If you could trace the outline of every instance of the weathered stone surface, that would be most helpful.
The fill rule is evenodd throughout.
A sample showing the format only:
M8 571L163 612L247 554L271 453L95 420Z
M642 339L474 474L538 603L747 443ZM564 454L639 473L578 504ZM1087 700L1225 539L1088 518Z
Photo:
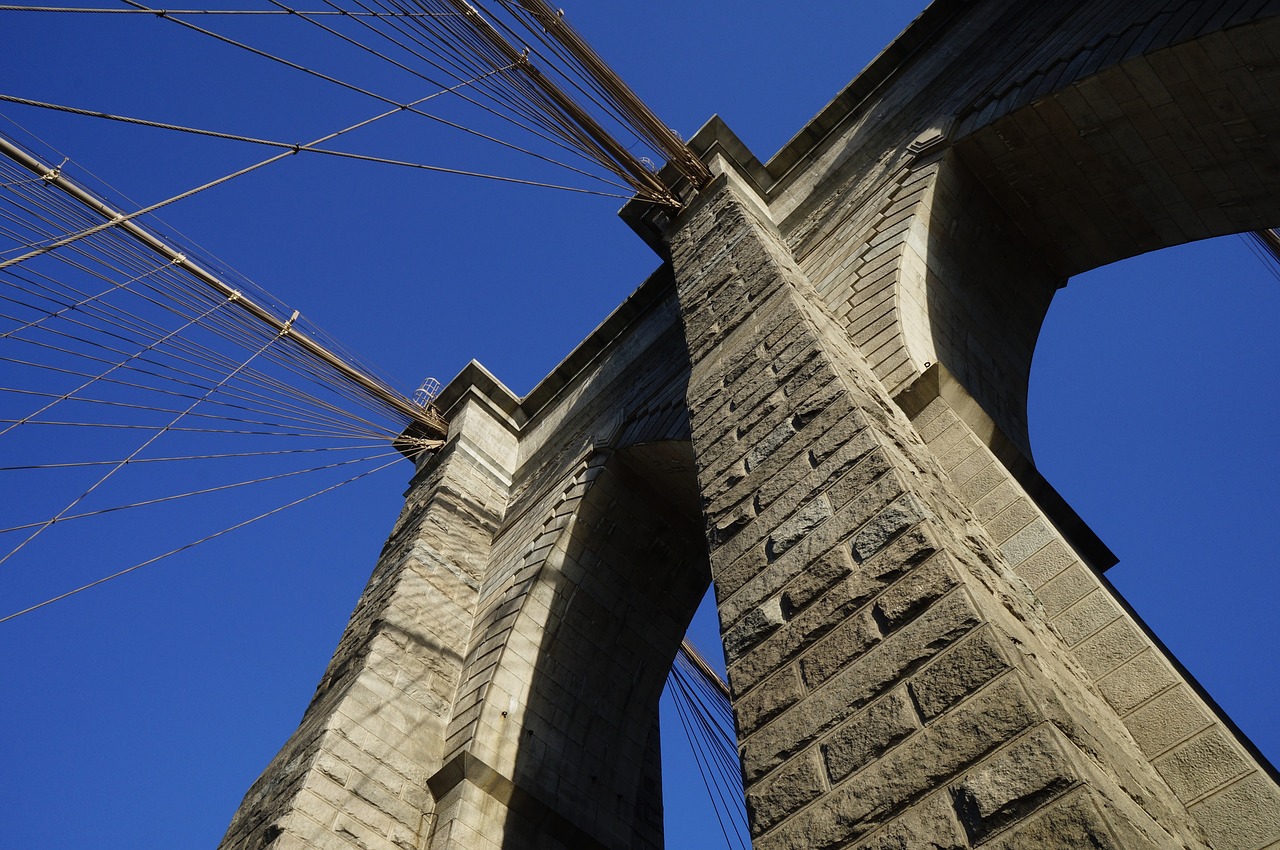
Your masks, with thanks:
M958 823L948 794L940 793L929 797L901 813L894 820L881 830L855 846L855 850L966 850L969 846L965 836Z
M741 655L744 651L760 642L785 622L781 599L776 597L769 600L743 618L733 627L724 633L723 639L726 656L735 658Z
M807 687L812 688L820 685L845 666L863 654L880 640L880 632L869 612L863 612L849 617L820 642L805 652L800 664L803 679Z
M913 677L909 685L911 693L923 717L928 721L944 712L961 699L1010 667L1004 651L999 645L999 639L988 626L980 630L963 643L930 664Z
M928 516L928 512L912 497L906 496L887 507L874 517L856 534L851 543L851 553L856 561L863 562L872 557L896 536Z
M821 746L828 774L833 782L838 782L882 755L896 743L919 729L919 721L905 692L897 688L831 734Z
M1051 727L1047 724L1038 727L966 775L955 787L957 802L967 829L971 835L980 840L999 828L1022 818L1079 780L1062 748L1057 743Z
M737 702L735 708L740 734L749 735L761 725L796 703L804 693L799 676L794 667L785 667Z
M882 630L887 633L898 628L920 613L960 584L960 579L945 554L939 554L896 583L878 598L874 606L874 615Z
M794 760L786 767L764 781L756 784L746 795L747 810L753 833L764 832L822 794L825 788L816 751Z
M983 846L998 850L1025 850L1032 848L1093 848L1100 850L1155 850L1161 845L1138 833L1133 828L1116 830L1116 818L1107 816L1087 792L1081 791L1063 798L1028 820ZM1117 839L1117 831L1124 837Z
M921 797L939 785L942 780L1037 721L1039 716L1031 699L1014 680L1005 679L982 692L958 711L910 738L839 787L755 842L758 850L830 848L858 838L890 820L895 810Z
M1155 760L1155 765L1177 795L1185 802L1198 798L1216 787L1250 772L1251 768L1235 744L1221 730L1210 728Z
M1210 721L1197 698L1185 684L1166 691L1148 704L1133 712L1126 720L1126 724L1139 745L1148 756L1154 757L1209 725Z
M822 523L833 515L830 504L824 496L819 495L801 509L770 535L766 544L766 555L770 561L778 558Z
M1280 795L1271 781L1260 771L1255 771L1245 778L1192 806L1191 811L1214 842L1215 847L1271 847L1263 843L1270 840L1280 822Z
M840 580L849 575L852 570L852 564L847 554L838 548L825 554L807 571L787 585L782 594L782 604L785 610L794 612L803 610Z
M767 675L795 657L832 630L848 622L848 617L880 587L852 578L838 584L818 601L788 622L758 646L732 661L729 666L729 674L735 693L743 693ZM878 638L874 626L865 616L845 628L862 631L869 642Z

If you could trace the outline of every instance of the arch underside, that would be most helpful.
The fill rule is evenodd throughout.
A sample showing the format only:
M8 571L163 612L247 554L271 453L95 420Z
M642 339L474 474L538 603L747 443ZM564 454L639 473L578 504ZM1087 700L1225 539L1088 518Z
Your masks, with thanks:
M857 122L811 167L823 188L814 198L847 198L842 206L790 205L780 226L807 275L891 392L901 393L937 362L957 378L1007 440L1030 459L1025 399L1036 340L1054 293L1073 275L1134 255L1207 238L1280 225L1280 57L1280 9L1265 3L1203 4L1171 0L1100 10L1109 4L1085 2L1066 12L1044 5L1029 13L1018 4L992 4L983 28L1025 46L1008 53L987 49L984 67L963 69L981 82L944 74L942 84L913 67L904 74L921 74L914 95L886 94L879 108L907 112L884 160L867 170L866 132ZM777 189L785 206L790 189Z

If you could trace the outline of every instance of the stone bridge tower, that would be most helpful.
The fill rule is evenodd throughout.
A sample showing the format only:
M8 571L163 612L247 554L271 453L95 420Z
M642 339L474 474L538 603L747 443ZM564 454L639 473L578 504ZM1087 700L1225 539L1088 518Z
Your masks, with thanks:
M394 531L299 729L249 792L223 843L225 849L657 848L662 841L655 726L658 694L698 597L713 582L729 666L754 845L760 850L815 848L1280 848L1280 788L1274 771L1200 692L1106 583L1110 553L1036 472L1027 443L1026 388L1036 336L1054 293L1069 276L1127 256L1201 238L1280 225L1280 4L1263 0L1027 3L1016 0L937 0L781 152L763 165L716 119L691 144L718 176L673 217L633 201L623 213L666 262L525 399L473 363L440 396L452 422L449 445L419 468Z

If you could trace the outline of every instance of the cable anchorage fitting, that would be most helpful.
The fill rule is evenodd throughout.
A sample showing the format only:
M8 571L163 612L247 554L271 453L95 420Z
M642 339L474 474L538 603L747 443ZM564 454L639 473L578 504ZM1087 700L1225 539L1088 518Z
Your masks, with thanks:
M283 324L278 333L278 336L283 337L288 335L294 322L300 317L300 310L294 310L290 318Z

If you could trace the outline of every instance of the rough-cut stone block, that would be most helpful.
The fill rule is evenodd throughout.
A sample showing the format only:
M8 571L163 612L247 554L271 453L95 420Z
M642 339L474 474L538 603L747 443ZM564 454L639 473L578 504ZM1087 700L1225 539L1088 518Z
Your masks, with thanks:
M880 639L880 632L871 616L865 612L849 617L806 653L801 660L802 677L808 688L817 687L840 669L864 653Z
M831 484L827 492L828 497L837 508L849 502L862 493L878 478L891 469L891 464L885 452L881 449L874 449L855 466Z
M763 724L797 702L804 692L798 675L793 667L787 667L777 673L746 696L736 702L734 707L740 734L749 735Z
M981 840L992 832L1029 814L1047 800L1067 789L1080 778L1063 749L1056 740L1051 725L1042 724L1010 746L969 772L956 786L957 802L969 834Z
M839 782L855 771L881 756L897 743L919 729L919 722L908 697L902 689L896 689L830 734L820 746L828 773L833 783Z
M838 583L761 643L730 663L728 672L735 694L743 693L785 663L789 662L815 642L843 623L861 605L871 599L919 558L934 550L922 535L912 535L912 540L903 540L893 553L899 557L888 557L889 552L860 567L857 572ZM788 595L793 587L799 587L806 596L831 576L845 571L850 559L841 550L831 550L818 567L797 577L782 595L783 616L789 610ZM865 629L868 640L878 636L873 624L864 616L853 629Z
M960 581L946 554L940 553L904 577L883 593L875 602L873 612L877 622L885 633L895 630L919 614L958 585Z
M782 607L785 612L800 612L839 581L851 573L853 566L849 556L841 549L832 549L808 570L788 584L782 593Z
M743 618L723 635L724 650L727 658L737 658L746 650L763 640L785 622L780 599L776 597L767 601Z
M755 519L756 514L754 509L750 503L741 503L726 511L712 521L712 540L718 545L729 540L746 527Z
M854 847L854 850L967 850L969 844L958 822L948 795L940 793L929 797L896 816L892 822Z
M758 834L767 830L819 796L824 790L822 775L816 752L811 751L796 758L786 766L767 779L754 785L745 795L752 834Z
M909 684L910 690L921 713L926 720L930 720L949 709L954 704L1001 673L1010 668L1010 664L995 632L989 627L980 630L964 642L931 663L914 676Z
M1131 832L1123 843L1117 839L1109 821L1085 789L1080 789L1061 798L1027 820L982 846L991 850L1075 850L1082 847L1091 850L1169 850L1169 848Z
M858 662L858 669L866 678L867 683L889 683L909 672L977 626L981 621L968 597L961 590L939 602L906 627L890 636ZM804 680L811 687L815 687L861 656L862 650L856 640L846 643L837 639L841 635L834 633L802 657L801 668ZM842 678L850 678L847 672Z
M820 495L798 511L769 536L766 546L766 554L769 560L775 560L783 554L822 523L830 518L833 514L830 504L824 496Z
M927 517L927 511L910 495L891 504L870 520L859 530L850 543L850 551L856 561L861 562L868 560L896 536Z
M937 604L934 608L895 634L892 639L875 647L773 722L747 737L743 745L744 769L749 777L763 775L838 723L841 719L890 689L896 682L982 621L963 592L957 592ZM841 655L839 648L834 645L830 651L834 659Z
M746 469L748 473L761 466L767 458L795 434L795 429L790 419L779 424L762 437L756 437L752 442L752 446L745 456Z

